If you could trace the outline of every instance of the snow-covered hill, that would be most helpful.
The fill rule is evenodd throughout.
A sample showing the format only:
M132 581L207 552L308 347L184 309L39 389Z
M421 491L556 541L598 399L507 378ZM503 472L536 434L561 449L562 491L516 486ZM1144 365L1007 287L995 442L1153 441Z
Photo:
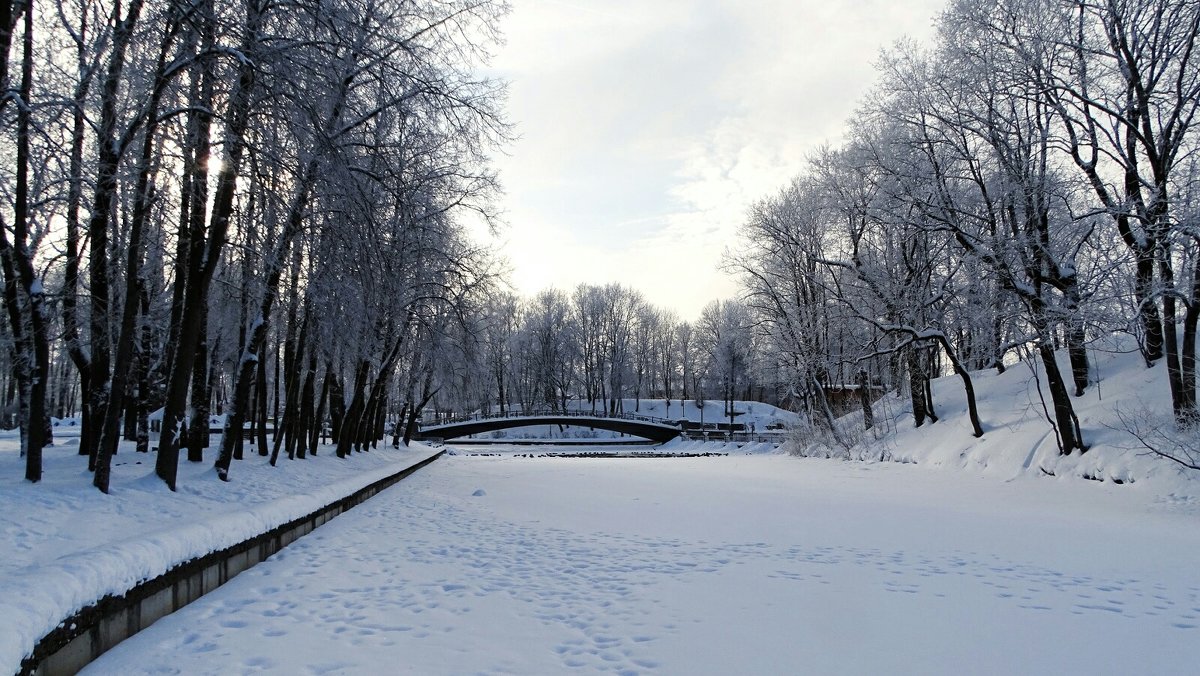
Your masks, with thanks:
M1007 479L1022 476L1090 479L1115 484L1153 484L1153 489L1173 499L1193 500L1200 495L1200 473L1151 454L1130 431L1136 428L1144 434L1173 436L1170 399L1163 362L1148 369L1130 339L1111 336L1089 347L1093 384L1073 402L1089 451L1060 456L1054 430L1045 413L1051 408L1043 372L1030 359L1017 362L1000 375L993 370L972 373L985 435L977 439L971 435L962 382L957 376L941 377L931 384L939 421L916 429L906 399L888 396L875 405L876 419L883 418L875 432L862 433L861 412L841 419L844 431L858 436L858 443L848 454L859 459L888 459L933 467L960 469ZM801 437L790 445L792 452L812 452L809 439ZM1060 368L1069 374L1066 354L1059 354ZM1165 446L1171 442L1163 437L1154 443ZM1039 383L1047 402L1039 396Z

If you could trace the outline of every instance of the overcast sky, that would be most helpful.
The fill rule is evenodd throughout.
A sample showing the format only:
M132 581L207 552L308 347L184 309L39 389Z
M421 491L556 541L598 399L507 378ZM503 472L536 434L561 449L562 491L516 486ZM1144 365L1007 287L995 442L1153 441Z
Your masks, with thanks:
M580 283L622 282L642 291L650 301L692 320L709 300L736 296L736 282L718 269L751 202L775 192L800 170L807 155L822 143L837 142L848 116L875 79L873 67L881 49L906 36L925 41L944 0L512 0L513 10L503 23L507 42L493 61L496 73L510 81L509 115L521 138L497 161L506 193L502 205L507 226L500 236L517 291L526 296L553 285L566 290Z

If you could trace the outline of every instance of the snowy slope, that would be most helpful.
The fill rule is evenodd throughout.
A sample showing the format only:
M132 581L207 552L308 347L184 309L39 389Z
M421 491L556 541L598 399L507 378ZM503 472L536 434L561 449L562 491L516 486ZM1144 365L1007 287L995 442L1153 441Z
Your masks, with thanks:
M972 373L984 433L982 439L972 437L962 383L957 376L940 377L931 384L939 421L916 429L906 400L889 396L875 405L876 418L883 418L876 433L861 433L861 414L852 414L840 420L846 430L862 437L850 457L914 462L927 467L958 469L1003 479L1027 476L1072 480L1084 477L1099 481L1136 485L1184 500L1200 496L1200 474L1152 455L1126 430L1124 419L1163 429L1171 429L1170 400L1163 363L1148 369L1128 339L1110 337L1093 345L1088 352L1093 368L1093 385L1073 401L1089 451L1061 457L1052 428L1045 413L1051 406L1043 372L1026 360L1010 366L1003 375L991 370ZM1059 366L1069 375L1066 355L1059 354ZM1039 394L1039 383L1046 395L1045 409ZM790 445L793 451L804 447L804 440Z

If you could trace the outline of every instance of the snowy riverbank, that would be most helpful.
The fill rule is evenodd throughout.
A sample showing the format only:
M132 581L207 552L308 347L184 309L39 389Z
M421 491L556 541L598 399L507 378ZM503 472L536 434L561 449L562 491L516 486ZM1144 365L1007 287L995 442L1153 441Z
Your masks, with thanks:
M13 673L35 642L73 612L109 594L120 594L140 581L157 576L178 563L216 551L305 514L438 452L422 445L403 450L381 449L339 461L331 447L322 448L318 456L273 467L257 455L235 464L232 483L219 482L210 464L181 463L178 493L172 493L153 474L153 455L139 455L124 447L114 461L112 495L105 496L91 487L85 459L77 456L69 428L61 430L62 445L46 449L44 480L37 485L23 481L15 438L0 439L0 548L7 553L0 560L0 672Z
M1053 427L1047 418L1052 405L1042 369L1025 360L1010 365L1002 375L991 369L972 373L984 435L977 439L971 435L963 384L957 375L946 376L931 381L938 421L915 428L907 400L891 395L874 404L876 427L863 433L861 412L840 419L844 437L857 443L849 451L834 444L823 446L794 440L788 447L794 453L866 459L884 459L1006 481L1017 477L1034 476L1072 483L1082 481L1120 485L1139 492L1169 496L1182 501L1200 501L1200 472L1151 454L1131 431L1138 431L1158 448L1200 461L1200 437L1175 434L1164 362L1148 369L1129 337L1111 336L1095 342L1088 351L1093 381L1081 397L1071 397L1089 451L1060 456ZM1066 354L1058 353L1060 368L1069 373Z

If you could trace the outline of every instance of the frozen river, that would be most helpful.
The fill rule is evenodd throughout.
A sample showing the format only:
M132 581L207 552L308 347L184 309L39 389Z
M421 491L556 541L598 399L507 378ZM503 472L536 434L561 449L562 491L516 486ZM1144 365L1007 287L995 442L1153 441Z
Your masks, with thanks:
M115 649L90 667L89 673L289 673L534 674L1055 673L1194 673L1200 618L1200 518L1196 505L1142 492L1140 487L1030 478L1007 482L898 464L859 464L768 455L675 459L585 459L455 455L437 462Z

